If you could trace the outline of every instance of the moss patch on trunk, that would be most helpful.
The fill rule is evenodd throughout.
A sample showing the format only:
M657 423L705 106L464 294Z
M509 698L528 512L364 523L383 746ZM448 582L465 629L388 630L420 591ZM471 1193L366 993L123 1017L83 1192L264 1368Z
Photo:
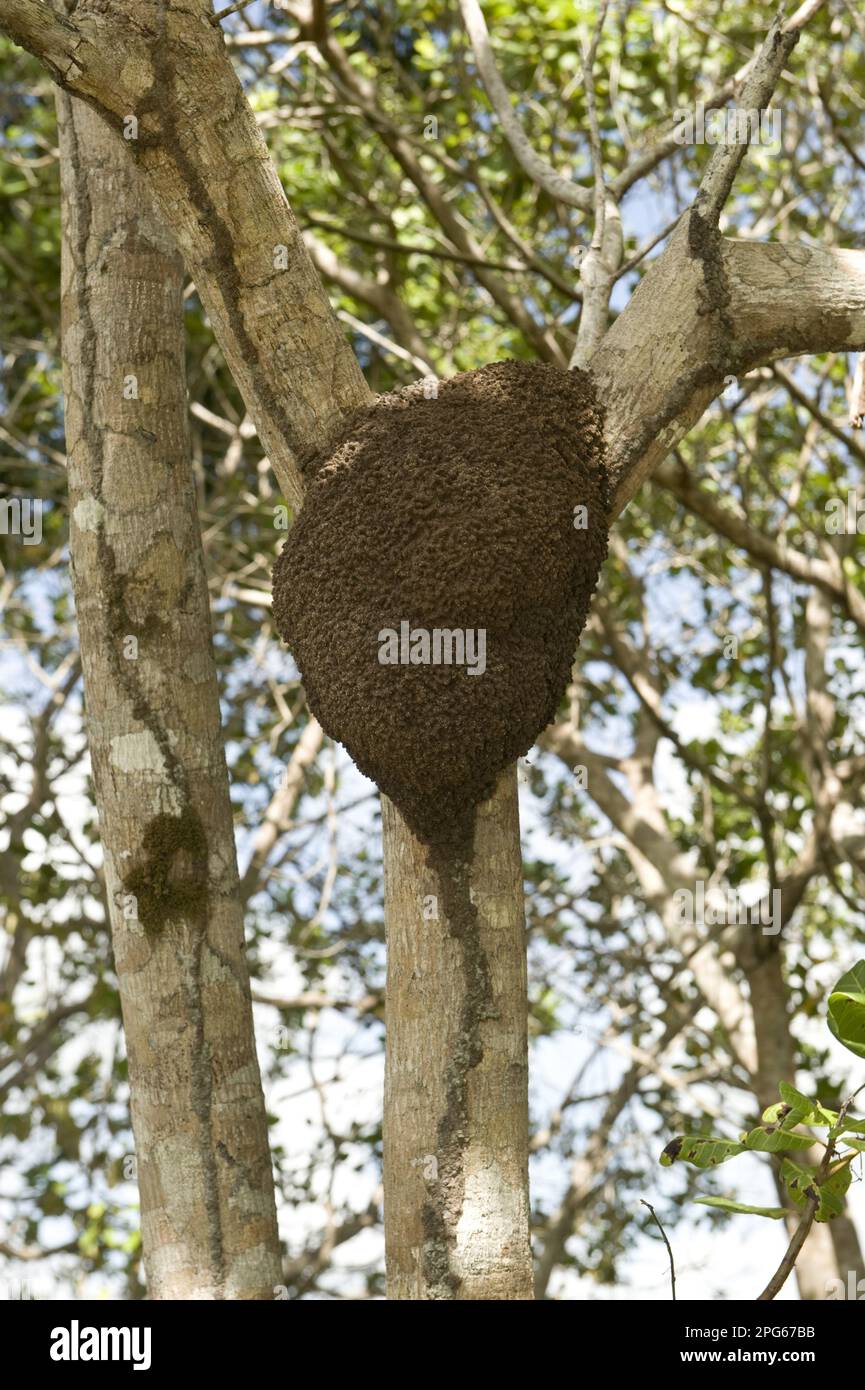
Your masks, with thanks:
M123 880L123 889L137 899L137 916L146 932L157 932L174 919L198 919L206 914L208 898L208 848L206 834L199 816L194 810L186 809L178 816L160 813L149 822L144 833L141 853Z

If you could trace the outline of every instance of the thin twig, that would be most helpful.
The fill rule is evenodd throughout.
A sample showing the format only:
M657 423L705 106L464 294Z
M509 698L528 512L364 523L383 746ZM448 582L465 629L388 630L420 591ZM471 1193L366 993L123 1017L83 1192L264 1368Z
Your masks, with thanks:
M383 237L379 237L330 222L317 216L306 215L305 225L327 231L358 243L376 247L403 255L418 255L488 269L496 269L513 273L524 273L528 267L518 262L494 260L453 250L409 244Z
M223 19L248 7L255 0L236 0L234 3L222 10L213 14L210 19L210 23L215 26L219 24Z
M594 188L594 226L591 246L594 250L600 251L603 245L604 237L605 207L607 194L603 169L603 160L594 81L594 66L608 8L608 0L602 0L594 31L583 57L583 68L584 88L589 124L589 142Z
M805 1209L778 1268L756 1301L772 1301L783 1286L793 1269L797 1258L809 1233L820 1203L819 1193L809 1189Z
M640 1199L642 1205L644 1205L649 1211L660 1232L668 1252L670 1267L672 1301L676 1301L676 1277L673 1253L665 1231L661 1222L655 1210L652 1205L643 1199Z

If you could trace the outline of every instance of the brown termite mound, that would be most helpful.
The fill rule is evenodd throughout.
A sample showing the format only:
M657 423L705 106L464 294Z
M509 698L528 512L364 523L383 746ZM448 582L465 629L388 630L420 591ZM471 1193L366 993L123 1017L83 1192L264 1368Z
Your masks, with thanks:
M569 678L574 652L607 545L608 501L601 414L589 374L506 360L439 382L421 382L379 399L353 417L327 457L307 464L308 488L304 506L276 563L273 581L274 619L299 664L310 706L328 734L345 745L357 764L397 805L414 833L430 846L465 843L476 805L491 794L499 772L529 748L554 714Z

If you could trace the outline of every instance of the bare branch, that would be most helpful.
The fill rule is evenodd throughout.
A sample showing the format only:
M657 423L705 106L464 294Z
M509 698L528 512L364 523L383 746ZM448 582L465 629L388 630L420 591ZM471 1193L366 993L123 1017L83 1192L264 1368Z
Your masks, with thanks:
M865 252L788 243L761 243L730 240L707 233L705 221L691 213L680 221L663 255L653 262L628 305L608 331L590 363L600 394L607 405L606 432L609 464L614 484L613 517L618 515L643 482L699 418L723 386L725 374L741 375L778 358L822 352L865 349Z
M795 13L783 26L784 32L791 32L801 30L823 5L824 0L804 0Z
M660 1232L667 1250L670 1266L672 1301L676 1301L676 1277L674 1259L671 1246L663 1226L653 1206L642 1198L640 1203L647 1208L651 1215Z
M654 474L655 481L670 490L693 515L699 516L716 535L725 537L759 563L767 564L805 583L816 585L838 603L846 614L865 632L865 598L846 578L841 564L833 565L827 560L811 557L791 547L781 538L775 538L757 530L741 515L717 501L713 495L698 486L681 459L665 461Z
M253 3L255 0L235 0L235 2L223 9L213 14L210 18L210 23L215 26L219 25L222 20L234 14L243 10Z
M780 9L743 87L736 109L745 112L764 110L768 105L787 59L798 41L799 28L784 29ZM699 216L712 226L716 225L733 185L736 173L745 154L746 142L738 138L738 129L735 143L721 143L716 146L703 177L694 207Z
M254 839L251 857L240 883L241 900L245 902L260 888L262 872L269 856L281 834L285 832L291 820L295 806L301 794L306 774L315 761L323 742L323 731L318 721L310 717L296 746L279 786L262 818Z
M553 197L566 204L588 212L592 209L593 201L590 191L561 175L534 151L512 107L510 96L498 70L492 50L488 29L478 0L460 0L460 8L483 83L514 156L531 179Z

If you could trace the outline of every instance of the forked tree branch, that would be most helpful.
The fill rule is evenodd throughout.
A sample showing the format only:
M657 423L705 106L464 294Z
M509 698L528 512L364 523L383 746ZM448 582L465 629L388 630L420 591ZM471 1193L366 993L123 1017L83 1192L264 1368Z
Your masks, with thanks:
M797 243L758 243L725 239L710 230L698 213L684 215L664 253L654 262L625 309L607 333L590 365L607 412L608 465L613 479L613 517L619 514L651 473L697 421L731 374L737 376L779 358L832 351L859 351L865 348L865 251L813 247Z

